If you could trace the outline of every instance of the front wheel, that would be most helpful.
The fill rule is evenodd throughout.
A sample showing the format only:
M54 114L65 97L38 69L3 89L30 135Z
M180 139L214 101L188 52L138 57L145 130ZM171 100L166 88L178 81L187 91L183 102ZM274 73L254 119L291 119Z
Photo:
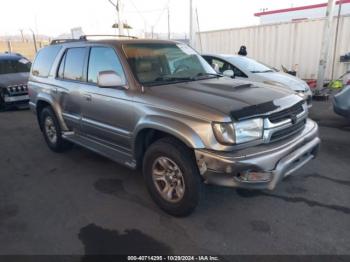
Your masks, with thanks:
M158 205L162 209L168 213L175 216L186 216L193 212L199 201L200 197L202 184L194 156L190 149L175 139L171 138L163 138L151 145L147 151L144 158L143 171L148 189L153 199Z

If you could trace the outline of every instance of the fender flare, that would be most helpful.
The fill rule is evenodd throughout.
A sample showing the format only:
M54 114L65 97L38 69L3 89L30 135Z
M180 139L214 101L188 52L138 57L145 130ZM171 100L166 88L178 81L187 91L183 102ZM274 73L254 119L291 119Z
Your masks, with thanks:
M133 149L135 149L135 144L138 136L142 130L148 129L152 129L164 132L169 134L177 138L185 144L190 148L206 148L202 140L198 134L188 125L184 123L174 119L170 119L166 117L153 115L154 116L148 116L140 120L133 134Z
M67 131L69 130L63 118L62 111L58 104L57 104L49 94L44 93L40 93L36 98L35 104L37 108L37 104L41 101L45 102L49 104L53 110L57 118L60 125L62 131Z

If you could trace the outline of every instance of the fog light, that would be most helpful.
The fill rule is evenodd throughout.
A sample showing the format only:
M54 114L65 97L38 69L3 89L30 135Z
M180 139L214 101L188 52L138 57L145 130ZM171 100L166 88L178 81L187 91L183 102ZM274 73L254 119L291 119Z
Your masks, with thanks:
M243 182L266 182L271 180L271 173L265 172L258 172L246 171L248 172L240 173L237 178Z

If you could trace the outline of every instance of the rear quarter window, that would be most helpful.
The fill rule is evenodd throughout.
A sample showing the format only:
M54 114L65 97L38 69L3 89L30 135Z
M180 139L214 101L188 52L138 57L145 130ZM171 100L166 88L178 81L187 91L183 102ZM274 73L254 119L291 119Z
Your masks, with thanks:
M49 46L40 50L36 56L34 63L32 67L32 75L40 77L48 77L49 74L53 63L57 55L61 48L61 46Z

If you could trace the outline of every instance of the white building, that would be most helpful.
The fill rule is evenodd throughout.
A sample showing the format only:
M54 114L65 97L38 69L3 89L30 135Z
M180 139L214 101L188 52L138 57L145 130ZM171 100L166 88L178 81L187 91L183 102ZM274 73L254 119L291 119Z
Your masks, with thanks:
M272 10L264 10L263 12L255 13L254 15L260 18L260 24L267 24L283 22L287 22L303 20L321 18L325 17L327 7L327 3L323 3L319 4L305 6L286 8L287 9ZM341 0L336 2L336 5L334 11L334 15L337 15L339 10L339 2L342 2L341 11L341 15L346 15L350 14L350 0Z

